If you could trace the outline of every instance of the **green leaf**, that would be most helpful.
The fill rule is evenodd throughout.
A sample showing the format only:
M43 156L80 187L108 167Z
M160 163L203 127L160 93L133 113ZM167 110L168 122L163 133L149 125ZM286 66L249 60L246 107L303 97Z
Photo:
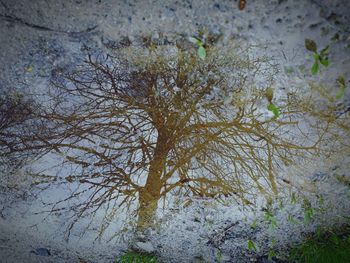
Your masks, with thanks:
M329 48L328 44L325 48L320 51L320 53L319 53L321 57L324 57L328 55L329 53Z
M345 80L343 76L342 75L338 76L338 77L336 81L339 87L338 94L337 92L336 99L338 100L342 98L344 96L346 88L345 84Z
M297 202L297 197L295 193L296 192L292 192L291 197L291 202L292 204L296 204Z
M197 44L199 46L203 46L204 43L199 39L194 37L189 37L189 41L192 43Z
M275 218L273 216L270 220L270 225L272 229L278 228L277 227L277 222Z
M257 224L258 222L256 218L252 223L251 226L251 228L256 229L257 228Z
M275 246L277 242L275 238L274 237L271 241L271 242L270 246L274 247Z
M274 216L273 216L271 212L266 212L265 214L265 218L269 223L271 228L273 229L277 228L277 222Z
M328 59L320 59L320 62L323 66L328 67L330 63Z
M340 88L337 93L336 95L336 99L338 100L342 98L345 94L345 89L344 88Z
M273 111L274 107L275 107L273 103L269 103L267 107L267 108L269 111Z
M269 250L268 255L268 260L271 261L272 261L273 257L276 257L277 254L276 253L274 250Z
M313 217L313 209L311 208L307 208L305 212L304 213L304 223L307 224L310 222Z
M247 245L249 250L257 251L257 249L255 244L252 240L248 240L248 241Z
M319 66L318 62L315 61L312 67L311 68L311 72L313 75L317 74L318 70L319 70Z
M278 109L274 104L270 102L267 107L268 110L273 112L273 113L276 118L279 117L280 114Z
M317 53L317 44L315 43L316 42L310 39L305 39L305 46L307 50Z
M198 49L197 53L199 57L203 60L205 59L206 55L206 51L204 47L202 46L201 45Z
M222 254L220 250L218 250L218 252L216 254L216 258L217 262L221 262Z

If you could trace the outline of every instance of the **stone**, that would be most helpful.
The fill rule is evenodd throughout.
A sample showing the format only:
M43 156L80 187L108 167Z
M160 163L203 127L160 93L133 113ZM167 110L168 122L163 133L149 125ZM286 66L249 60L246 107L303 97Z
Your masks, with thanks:
M49 256L51 255L50 251L46 248L38 248L30 252L32 253L39 256Z
M222 254L220 260L222 262L231 262L231 256L226 254Z
M149 253L153 253L155 250L153 246L150 242L136 242L134 246L135 249L140 251L143 252Z

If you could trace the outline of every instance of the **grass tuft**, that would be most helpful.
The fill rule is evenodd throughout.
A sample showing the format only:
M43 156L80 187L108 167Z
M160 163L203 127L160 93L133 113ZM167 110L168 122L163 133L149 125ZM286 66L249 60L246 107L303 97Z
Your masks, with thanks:
M346 234L337 234L333 232L329 231L322 233L318 232L308 239L301 244L293 248L290 254L289 262L293 262L304 263L350 263L350 232L348 228Z
M130 251L121 256L117 259L116 263L160 263L160 261L155 256L147 254L139 253L132 251Z

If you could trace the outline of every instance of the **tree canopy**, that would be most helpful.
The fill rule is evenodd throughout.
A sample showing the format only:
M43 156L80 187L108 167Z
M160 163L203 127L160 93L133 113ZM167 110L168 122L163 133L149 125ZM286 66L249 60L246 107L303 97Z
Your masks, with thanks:
M36 149L58 154L77 169L65 176L65 182L85 185L86 187L73 193L69 198L85 196L85 201L77 205L77 219L87 212L95 212L103 206L108 205L102 232L107 227L120 207L138 203L138 228L142 230L153 225L160 198L169 198L170 193L219 199L229 196L245 204L254 204L257 195L262 194L267 197L278 194L278 182L276 178L275 168L283 164L289 165L294 159L315 151L327 127L308 120L316 117L309 111L311 107L306 96L302 98L293 92L278 101L279 116L269 115L265 106L273 100L271 89L276 72L270 58L253 56L249 50L238 46L207 48L207 55L204 60L198 57L195 51L184 49L174 46L161 46L154 48L127 48L110 55L89 56L82 64L71 71L58 73L53 81L40 110L36 111L32 117L40 127L26 133L4 132L7 146L11 144L10 152L23 152ZM300 127L300 120L307 124L307 132ZM312 129L318 130L310 136ZM265 97L269 88L269 98Z

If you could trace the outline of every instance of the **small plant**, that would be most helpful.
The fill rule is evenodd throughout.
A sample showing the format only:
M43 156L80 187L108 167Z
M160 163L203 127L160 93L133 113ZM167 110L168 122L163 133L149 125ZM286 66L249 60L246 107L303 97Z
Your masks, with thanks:
M268 254L268 260L271 261L273 260L273 258L277 257L277 254L275 250L271 249L269 250L267 256Z
M251 225L251 228L255 230L257 227L258 222L257 219L254 219L254 220Z
M248 249L252 251L257 251L257 247L255 243L251 240L248 240L247 245Z
M313 215L314 213L312 208L310 207L311 208L307 208L304 213L304 223L307 224L310 222L313 217Z
M279 117L279 112L278 108L274 105L272 101L273 99L273 89L270 87L266 89L265 94L266 97L268 101L268 104L267 109L273 113L275 117L275 118Z
M221 262L222 256L222 254L220 250L218 250L216 254L216 260L217 262Z
M143 254L132 251L130 251L121 256L119 259L117 259L116 263L160 263L160 261L154 256L147 254Z
M273 229L277 228L277 221L276 219L271 212L267 211L265 213L265 219L269 224L270 228Z
M303 201L303 205L302 206L304 209L304 224L306 224L310 223L310 222L314 216L314 209L313 209L309 200L305 198Z
M201 58L203 61L206 57L206 49L204 48L204 44L202 40L199 39L194 37L190 37L189 40L191 42L197 45L198 47L197 53L200 59Z
M336 99L338 100L342 98L344 96L346 87L344 76L340 75L340 77L339 75L336 81L339 87L338 94L337 92Z
M274 258L278 258L279 256L276 250L275 251L276 244L277 242L275 238L273 238L270 243L269 245L269 249L267 254L268 258L268 260L269 262L273 260Z
M296 204L297 202L297 196L295 192L292 192L291 195L291 204Z
M289 261L295 263L293 262L304 263L345 263L350 262L350 235L348 231L347 234L336 234L330 231L322 233L318 230L314 235L305 241L301 244L293 248L289 256Z
M288 222L292 224L297 224L300 222L296 220L293 215L289 214L288 215Z
M314 53L313 55L314 61L314 62L311 68L311 72L314 76L315 75L318 73L319 69L319 64L321 64L326 67L328 67L330 63L328 59L329 47L328 45L319 52L317 50L317 45L314 40L309 39L305 39L305 45L306 49Z

